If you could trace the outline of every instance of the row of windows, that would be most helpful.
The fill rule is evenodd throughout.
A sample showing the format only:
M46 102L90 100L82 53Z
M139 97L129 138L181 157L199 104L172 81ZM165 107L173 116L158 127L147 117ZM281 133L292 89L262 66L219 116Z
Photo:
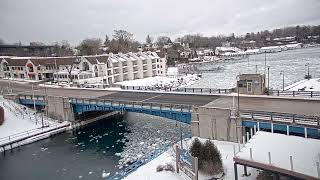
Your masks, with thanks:
M87 74L85 75L71 75L72 79L78 79L79 76L79 79L83 79L92 78L92 75L91 74ZM59 79L57 78L66 79L70 77L70 76L66 74L58 74L60 75L54 74L54 78Z

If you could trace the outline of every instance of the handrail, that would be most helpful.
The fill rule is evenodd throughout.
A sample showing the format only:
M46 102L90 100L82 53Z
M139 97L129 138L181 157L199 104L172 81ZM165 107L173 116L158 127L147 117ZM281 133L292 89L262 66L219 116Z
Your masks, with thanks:
M175 92L181 92L196 93L200 93L219 94L228 94L233 92L233 89L231 88L216 89L214 88L200 88L182 87L163 87L145 86L127 86L121 85L120 88L126 90L131 90L152 91L156 91Z
M121 105L121 103L125 105L124 106L128 104L137 105L150 105L154 106L155 105L160 106L164 108L166 108L170 107L175 108L180 107L177 109L186 109L191 110L193 106L192 105L180 104L161 103L151 102L133 101L125 100L106 99L104 99L86 98L70 98L71 102L72 103L76 103L81 104L81 103L86 101L90 103L91 102L93 101L99 103L113 103L117 104L117 103Z
M0 144L1 146L3 141L7 141L9 142L14 140L18 140L19 138L20 137L21 137L25 135L29 136L34 134L31 133L38 132L42 132L46 129L44 128L48 128L49 126L46 127L43 127L29 130L14 134L0 138ZM61 124L55 124L50 126L53 129L66 126L67 125L62 125L61 127ZM47 129L50 130L52 129Z

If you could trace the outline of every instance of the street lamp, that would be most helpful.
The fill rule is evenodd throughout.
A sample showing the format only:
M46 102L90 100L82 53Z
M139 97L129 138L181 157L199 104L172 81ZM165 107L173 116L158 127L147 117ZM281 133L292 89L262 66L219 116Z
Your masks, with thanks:
M280 75L282 75L283 77L283 83L282 81L283 91L284 91L284 71L282 71L284 70L280 71Z
M265 53L265 63L264 74L266 74L266 69L267 65L265 64L267 64L266 57L266 51Z
M307 74L306 79L310 80L309 79L311 78L309 68L309 63L306 63L305 66L307 66Z
M237 105L238 103L237 108L237 116L239 123L240 121L240 96L239 87L240 75L238 75L236 79L237 79ZM236 132L237 142L239 141L238 134L238 130L236 127Z
M268 93L269 95L270 88L269 83L270 85L270 81L269 72L270 66L268 66Z

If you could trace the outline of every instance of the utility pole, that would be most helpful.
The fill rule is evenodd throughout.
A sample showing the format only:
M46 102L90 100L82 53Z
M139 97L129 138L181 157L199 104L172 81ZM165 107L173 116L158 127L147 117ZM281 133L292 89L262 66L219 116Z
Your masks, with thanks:
M280 73L281 76L282 74L283 78L281 79L283 79L282 86L283 88L282 88L284 92L284 72L283 69Z
M269 83L270 85L270 79L269 72L270 66L268 66L268 93L269 95L270 88Z
M35 97L34 90L34 86L32 83L32 96L34 109L36 112L36 106Z
M183 136L182 133L181 120L180 123L180 139L181 145L181 149L183 149L182 136Z
M264 74L266 74L266 65L267 67L266 63L267 65L266 56L266 51L265 53L265 65Z

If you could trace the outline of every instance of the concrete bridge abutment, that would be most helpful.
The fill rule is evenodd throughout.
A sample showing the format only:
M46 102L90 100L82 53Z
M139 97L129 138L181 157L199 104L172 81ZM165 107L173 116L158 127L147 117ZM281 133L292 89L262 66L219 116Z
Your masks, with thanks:
M194 107L192 111L191 131L193 136L199 136L197 137L212 139L224 141L230 141L235 142L242 141L242 133L241 120L233 118L231 118L231 110L229 109L218 108L208 107Z
M56 119L62 121L67 121L71 122L75 121L75 119L72 106L70 102L69 103L69 98L63 97L52 96L48 96L47 99L47 107L48 116L54 119Z

